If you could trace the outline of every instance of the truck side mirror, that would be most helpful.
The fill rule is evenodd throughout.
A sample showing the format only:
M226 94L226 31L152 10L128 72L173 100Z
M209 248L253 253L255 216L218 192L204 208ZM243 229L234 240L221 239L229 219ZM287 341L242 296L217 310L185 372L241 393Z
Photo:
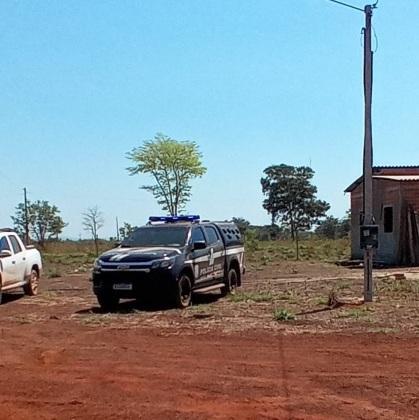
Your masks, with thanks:
M206 242L204 241L195 241L193 244L193 245L192 249L195 250L202 250L206 248L207 246L206 247Z
M12 256L12 254L10 250L3 250L1 251L0 252L0 258L3 258Z

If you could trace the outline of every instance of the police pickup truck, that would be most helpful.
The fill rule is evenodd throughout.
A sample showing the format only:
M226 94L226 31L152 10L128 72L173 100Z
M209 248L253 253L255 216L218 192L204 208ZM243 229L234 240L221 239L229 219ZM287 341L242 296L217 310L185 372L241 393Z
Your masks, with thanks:
M199 216L172 216L170 217L150 217L148 224L137 229L116 248L104 253L95 261L92 274L93 290L102 309L106 311L115 309L121 298L141 298L144 294L155 292L161 296L169 296L180 309L189 306L194 292L205 292L220 289L222 294L234 293L237 287L241 285L243 275L245 270L244 261L244 248L242 238L236 224L229 222L200 222Z

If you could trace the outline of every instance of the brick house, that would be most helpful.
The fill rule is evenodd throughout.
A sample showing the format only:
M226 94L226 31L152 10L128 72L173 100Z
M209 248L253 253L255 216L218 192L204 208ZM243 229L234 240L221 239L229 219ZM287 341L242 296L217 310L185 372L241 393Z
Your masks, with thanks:
M392 265L419 265L419 166L406 166L394 167L373 167L373 211L375 222L379 227L379 245L374 257L377 262ZM363 251L360 247L360 234L359 229L362 218L363 198L363 177L361 176L344 190L351 195L351 247L352 259L362 259Z

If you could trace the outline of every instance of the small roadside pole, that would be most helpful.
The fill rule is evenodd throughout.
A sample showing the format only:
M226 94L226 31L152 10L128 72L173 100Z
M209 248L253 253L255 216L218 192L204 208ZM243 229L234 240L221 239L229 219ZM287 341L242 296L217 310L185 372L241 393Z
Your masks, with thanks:
M25 223L25 235L24 242L25 240L25 245L28 245L29 243L29 229L28 212L27 193L26 187L23 189L24 193L24 204L25 220L24 225Z
M373 69L373 52L371 48L371 24L373 12L377 5L378 1L372 5L367 5L362 9L344 2L335 0L328 0L334 3L360 11L365 14L365 27L363 28L364 42L364 101L365 105L364 118L364 139L363 162L363 216L360 228L360 245L364 252L364 302L373 302L373 257L374 249L378 247L378 226L376 226L373 214L373 158L372 135L372 91Z
M118 243L120 240L119 225L118 217L116 217L116 229L117 237L116 235L117 241Z

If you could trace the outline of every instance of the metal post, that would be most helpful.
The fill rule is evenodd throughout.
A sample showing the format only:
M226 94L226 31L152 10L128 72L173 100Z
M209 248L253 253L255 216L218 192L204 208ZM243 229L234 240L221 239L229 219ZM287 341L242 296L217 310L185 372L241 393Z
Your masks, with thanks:
M365 14L366 22L364 30L364 88L365 110L364 143L363 170L363 214L364 216L363 225L370 225L374 223L373 210L373 179L372 175L373 165L372 128L371 110L372 106L372 76L373 54L371 47L371 22L373 11L372 5L367 5L364 10ZM373 248L367 247L364 251L364 302L372 302L373 298L373 277L372 273L373 265Z
M116 217L116 225L117 239L118 243L120 240L119 225L118 217Z
M25 245L28 245L29 243L29 228L28 213L27 196L27 192L25 187L24 190L24 203L25 221L24 220L25 228L25 238L24 236Z

